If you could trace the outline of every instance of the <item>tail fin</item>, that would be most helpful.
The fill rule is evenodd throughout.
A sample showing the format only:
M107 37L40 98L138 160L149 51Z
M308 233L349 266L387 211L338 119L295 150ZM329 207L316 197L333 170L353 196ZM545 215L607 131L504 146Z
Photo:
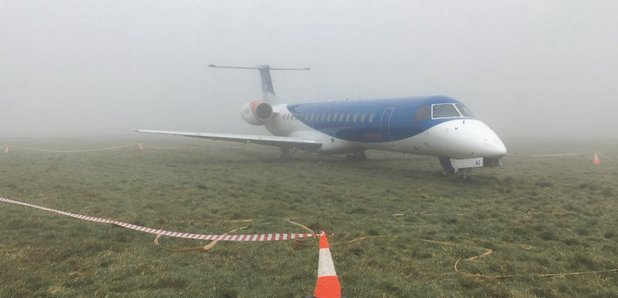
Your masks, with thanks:
M262 87L263 96L263 100L270 103L277 103L277 99L274 90L270 73L270 70L310 70L310 68L272 68L268 65L264 65L253 67L247 67L225 66L219 66L211 64L209 67L216 68L241 69L254 69L260 72Z

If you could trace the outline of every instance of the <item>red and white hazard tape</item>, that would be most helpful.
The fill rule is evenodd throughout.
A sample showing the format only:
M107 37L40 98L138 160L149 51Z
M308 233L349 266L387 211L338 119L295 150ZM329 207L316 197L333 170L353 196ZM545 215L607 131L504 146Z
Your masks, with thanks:
M45 149L41 148L25 147L21 147L21 149L40 152L57 153L82 153L93 152L106 151L124 149L133 146L133 144L129 144L127 145L123 145L119 146L107 147L90 149L70 150L65 150Z
M31 204L0 197L0 201L47 211L87 221L98 223L111 224L133 230L158 235L172 237L189 239L227 241L272 241L289 240L309 238L315 238L316 235L309 233L281 233L259 234L231 235L227 235L197 234L177 232L151 228L135 225L118 221L81 215Z
M506 154L509 156L521 157L544 158L561 157L586 156L592 156L597 155L611 161L616 161L616 159L604 154L597 151L591 151L589 152L577 152L563 153L541 154L528 155L524 154Z
M177 149L177 147L166 147L150 145L145 145L141 143L131 143L129 144L116 146L96 148L90 149L62 150L41 148L27 147L12 147L16 149L21 149L30 151L52 153L83 153L104 151L119 150L123 149L130 148L136 145L139 151L145 151L146 148L160 150ZM9 145L4 145L4 153L9 153L11 146Z

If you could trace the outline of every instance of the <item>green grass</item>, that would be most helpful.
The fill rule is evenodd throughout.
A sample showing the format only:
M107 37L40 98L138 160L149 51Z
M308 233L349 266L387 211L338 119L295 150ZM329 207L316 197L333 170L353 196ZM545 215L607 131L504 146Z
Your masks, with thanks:
M245 224L228 220L254 219L245 233L282 232L305 232L302 228L286 222L286 218L329 233L332 253L345 297L433 297L437 296L514 297L618 297L618 273L602 273L571 276L539 277L534 274L594 271L618 268L618 163L602 160L602 166L592 166L591 156L551 158L533 158L526 155L541 153L601 150L605 154L618 157L618 142L600 142L593 145L570 143L534 144L512 144L508 149L517 155L506 157L504 168L474 170L471 183L440 175L438 162L433 158L369 151L367 162L346 162L339 156L322 156L298 152L288 164L275 162L278 152L270 147L173 138L144 138L146 150L140 153L136 144L119 150L77 153L36 152L25 148L50 148L63 150L106 147L128 143L121 140L91 141L14 141L9 154L0 153L0 196L52 208L170 230L199 233L224 233ZM220 243L207 253L174 253L153 245L154 236L111 226L85 222L38 210L2 203L0 207L0 297L124 296L247 297L302 297L313 292L317 269L317 242ZM487 275L518 275L512 278L493 280L471 278L453 271L456 260L479 255L489 248L494 253L474 261L460 261L458 268L462 271ZM192 247L208 243L163 237L161 241L164 247ZM358 241L347 242L365 236L377 236Z

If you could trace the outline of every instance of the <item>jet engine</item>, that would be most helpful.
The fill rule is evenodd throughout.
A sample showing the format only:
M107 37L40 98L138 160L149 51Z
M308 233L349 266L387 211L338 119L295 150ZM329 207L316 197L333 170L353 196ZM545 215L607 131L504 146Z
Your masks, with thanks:
M241 109L241 115L244 120L249 123L253 125L264 125L267 121L271 119L273 112L272 106L268 103L260 100L256 100L245 104Z

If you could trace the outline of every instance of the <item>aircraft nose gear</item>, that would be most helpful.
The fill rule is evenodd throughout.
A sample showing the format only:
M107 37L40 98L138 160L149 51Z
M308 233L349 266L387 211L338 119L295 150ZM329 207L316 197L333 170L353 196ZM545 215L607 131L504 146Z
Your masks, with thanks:
M453 167L449 158L447 157L439 157L439 161L445 173L445 174L450 175L456 173L456 171L454 167Z
M460 169L457 173L459 177L462 181L469 181L470 179L471 174L471 170L467 168L465 169Z

